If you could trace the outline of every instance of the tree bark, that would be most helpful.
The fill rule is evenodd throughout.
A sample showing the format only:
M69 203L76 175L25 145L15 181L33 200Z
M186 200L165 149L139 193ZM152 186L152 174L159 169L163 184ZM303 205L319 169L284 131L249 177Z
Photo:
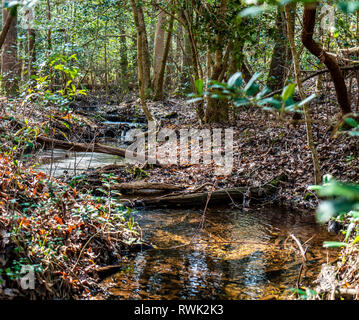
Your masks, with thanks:
M194 88L191 77L191 72L193 64L193 61L191 51L191 46L188 32L185 28L184 32L183 42L184 44L182 60L182 67L181 82L184 88L184 93L188 93L193 92Z
M283 9L278 6L276 22L277 33L275 45L273 51L268 78L267 85L272 91L282 89L284 86L289 67L289 61L292 56L287 54L291 51L289 50L286 35L286 23Z
M11 15L8 15L6 21L4 20L2 21L5 21L4 26L3 24L2 30L0 36L0 49L1 49L5 41L7 35L11 26L12 26L15 16L13 14L9 14Z
M119 25L119 31L121 36L120 39L120 79L121 85L125 90L128 86L128 50L126 37L124 34L123 36L124 30L121 22Z
M143 46L147 41L146 31L144 25L142 8L141 7L136 0L131 0L131 5L133 10L134 18L135 23L137 31L137 43L138 77L140 93L140 96L142 108L148 121L152 121L154 120L147 106L146 101L146 92L150 84L148 75L149 65L146 65L146 50L148 53L148 46ZM139 13L142 12L142 14Z
M163 100L163 92L164 78L167 61L170 48L174 22L174 16L171 16L165 44L163 55L161 60L160 69L158 75L157 84L156 82L154 100L159 100L157 101Z
M3 9L3 21L5 21L5 26L8 30L6 35L4 41L2 48L1 67L2 77L2 86L7 96L16 95L18 88L18 79L20 75L20 65L17 56L17 30L16 26L17 22L17 6L7 9ZM7 20L9 20L9 24L7 27L6 24ZM3 0L3 7L5 7L5 0ZM10 16L13 16L9 19L7 18Z
M34 29L29 29L28 32L28 55L27 70L29 79L31 79L31 76L35 75L35 72L34 65L36 61L36 51L35 47L36 39L36 33Z
M225 30L223 30L223 26L217 25L216 36L216 48L214 61L214 65L211 73L210 80L219 80L225 66L228 66L228 61L225 61L223 54L223 44L226 39ZM228 105L227 101L215 99L208 97L207 102L207 107L206 111L205 120L207 123L211 123L222 122L228 121ZM227 8L227 0L221 0L221 4L218 11L219 22L225 19Z
M180 16L180 20L182 24L186 30L186 34L188 37L188 43L190 46L191 56L191 60L193 68L194 79L193 83L193 87L196 80L203 79L203 73L199 59L198 54L197 46L194 34L193 33L193 24L191 15L189 10L182 10ZM196 111L198 118L200 122L204 119L204 111L203 102L199 102L196 106Z
M156 96L156 91L158 91L158 87L159 75L163 59L165 48L165 30L167 18L166 14L163 10L159 9L158 19L157 21L155 35L154 43L153 62L153 85Z
M142 7L137 0L137 8L138 24L140 31L140 38L142 42L142 53L143 71L143 75L144 85L146 97L150 96L152 91L151 76L150 72L151 68L151 62L148 43L146 29ZM131 3L135 1L131 0Z
M304 5L303 24L303 28L301 37L303 45L315 56L323 63L325 64L330 72L335 88L338 102L341 109L343 115L351 112L351 105L347 89L343 75L336 59L332 56L327 54L327 52L317 43L313 39L314 30L316 19L316 13L318 2L313 3Z

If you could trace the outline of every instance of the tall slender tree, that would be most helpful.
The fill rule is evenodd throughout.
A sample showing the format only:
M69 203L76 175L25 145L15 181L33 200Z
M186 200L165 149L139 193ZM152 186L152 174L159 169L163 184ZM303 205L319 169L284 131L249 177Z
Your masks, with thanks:
M8 27L9 28L6 35L2 49L1 62L2 84L2 88L7 95L13 95L17 93L18 89L18 83L20 72L20 64L18 60L17 53L17 27L16 29L17 21L17 5L10 8L6 8L7 1L3 0L3 11L2 9L3 21L6 23L8 17L11 16L11 22Z

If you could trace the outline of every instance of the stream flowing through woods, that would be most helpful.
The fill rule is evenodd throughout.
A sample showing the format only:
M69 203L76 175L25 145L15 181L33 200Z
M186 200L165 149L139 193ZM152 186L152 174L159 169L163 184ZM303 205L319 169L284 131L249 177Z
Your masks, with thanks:
M323 240L333 239L323 227L318 227L311 215L277 209L265 208L244 212L240 210L224 208L207 210L203 229L198 229L202 219L203 210L195 210L165 209L150 211L139 211L133 216L140 225L145 239L158 247L138 253L130 257L128 265L119 273L106 279L103 283L112 299L244 299L279 298L290 293L289 289L296 286L302 262L302 258L297 245L289 234L295 235L302 243L314 236L304 247L308 246L307 253L307 262L302 274L301 285L310 286L319 274L322 265L336 258L335 250L322 249Z
M307 250L307 262L301 274L301 286L313 286L313 282L317 277L323 264L334 261L337 256L337 251L333 249L324 249L322 245L324 240L335 240L336 236L330 235L324 226L317 226L313 213L283 210L279 208L266 208L242 210L226 208L208 208L204 215L203 209L176 209L138 210L133 213L135 221L139 223L142 230L144 240L153 244L156 248L130 254L128 261L120 272L106 279L102 283L108 294L95 296L96 299L260 299L283 298L290 294L290 288L296 287L303 259L298 246L291 235L296 236ZM107 164L120 163L121 159L115 156L93 153L70 153L60 150L46 151L41 155L42 163L36 170L49 173L51 169L54 177L65 174L76 175L89 168L96 168Z

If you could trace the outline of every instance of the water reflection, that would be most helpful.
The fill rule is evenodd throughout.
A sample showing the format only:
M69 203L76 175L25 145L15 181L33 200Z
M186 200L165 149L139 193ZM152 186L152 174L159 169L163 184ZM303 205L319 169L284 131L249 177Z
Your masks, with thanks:
M327 258L327 250L322 248L322 241L334 238L324 228L316 225L312 215L287 212L277 209L263 209L244 212L227 209L214 209L207 212L204 229L198 229L201 218L201 211L161 210L138 213L136 218L143 230L147 240L156 245L158 249L141 252L130 258L130 268L105 280L103 284L107 287L113 298L122 299L258 299L266 295L282 293L287 287L295 287L302 261L298 248L288 234L294 234L302 243L314 236L308 243L308 262L303 274L302 285L308 285L319 272L321 264L325 263ZM329 256L333 258L337 255L332 250Z

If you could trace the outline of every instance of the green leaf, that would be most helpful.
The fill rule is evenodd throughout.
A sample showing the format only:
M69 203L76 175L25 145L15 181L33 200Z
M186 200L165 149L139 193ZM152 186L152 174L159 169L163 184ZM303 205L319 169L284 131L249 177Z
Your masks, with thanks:
M248 99L244 98L238 98L234 99L234 103L233 101L234 106L238 107L246 105L247 105L251 102Z
M199 95L202 95L203 94L204 82L202 79L199 79L195 81L195 86Z
M323 176L323 183L325 184L335 181L333 176L331 174L327 174Z
M296 84L295 83L291 83L293 84L290 84L283 89L282 96L281 96L283 101L287 101L288 99L288 98L292 97L294 93L296 88Z
M252 76L252 77L247 84L244 89L245 92L249 90L253 85L257 79L261 76L261 73L257 72Z
M359 11L359 1L342 1L337 4L340 9L344 12L348 14L350 14L356 12L358 9Z
M253 96L258 93L260 87L259 85L254 83L247 91L246 89L246 95L250 97Z
M347 123L353 127L355 128L358 127L358 123L355 119L351 118L347 118L345 119L346 123Z
M317 210L316 216L316 220L320 223L322 224L327 222L333 217L337 217L340 213L347 212L351 210L352 210L356 203L348 201L344 199L338 199L336 200L332 200L321 202Z
M347 243L343 242L338 242L326 241L323 243L323 247L326 248L334 248L347 247L348 245Z
M359 185L351 184L344 184L334 180L329 183L325 184L321 190L320 191L319 195L323 197L331 197L336 196L343 197L351 201L359 201Z
M194 98L187 101L188 104L195 103L196 103L203 100L203 98L201 97L196 97L198 98Z
M229 79L227 83L228 87L232 88L233 87L237 87L239 88L242 84L243 82L242 77L242 73L240 72L236 72L238 73L233 74Z
M344 241L345 241L346 243L349 238L355 226L355 223L350 223L346 231L346 236Z
M261 106L262 105L269 104L273 105L276 109L280 109L282 106L281 102L276 99L272 97L268 98L261 100L258 102L256 103Z
M299 103L298 106L299 107L303 106L315 98L316 96L317 95L313 94L312 95L308 97L304 100Z
M251 17L256 16L262 13L266 10L264 6L253 6L245 9L240 12L240 16L242 17L253 16Z

